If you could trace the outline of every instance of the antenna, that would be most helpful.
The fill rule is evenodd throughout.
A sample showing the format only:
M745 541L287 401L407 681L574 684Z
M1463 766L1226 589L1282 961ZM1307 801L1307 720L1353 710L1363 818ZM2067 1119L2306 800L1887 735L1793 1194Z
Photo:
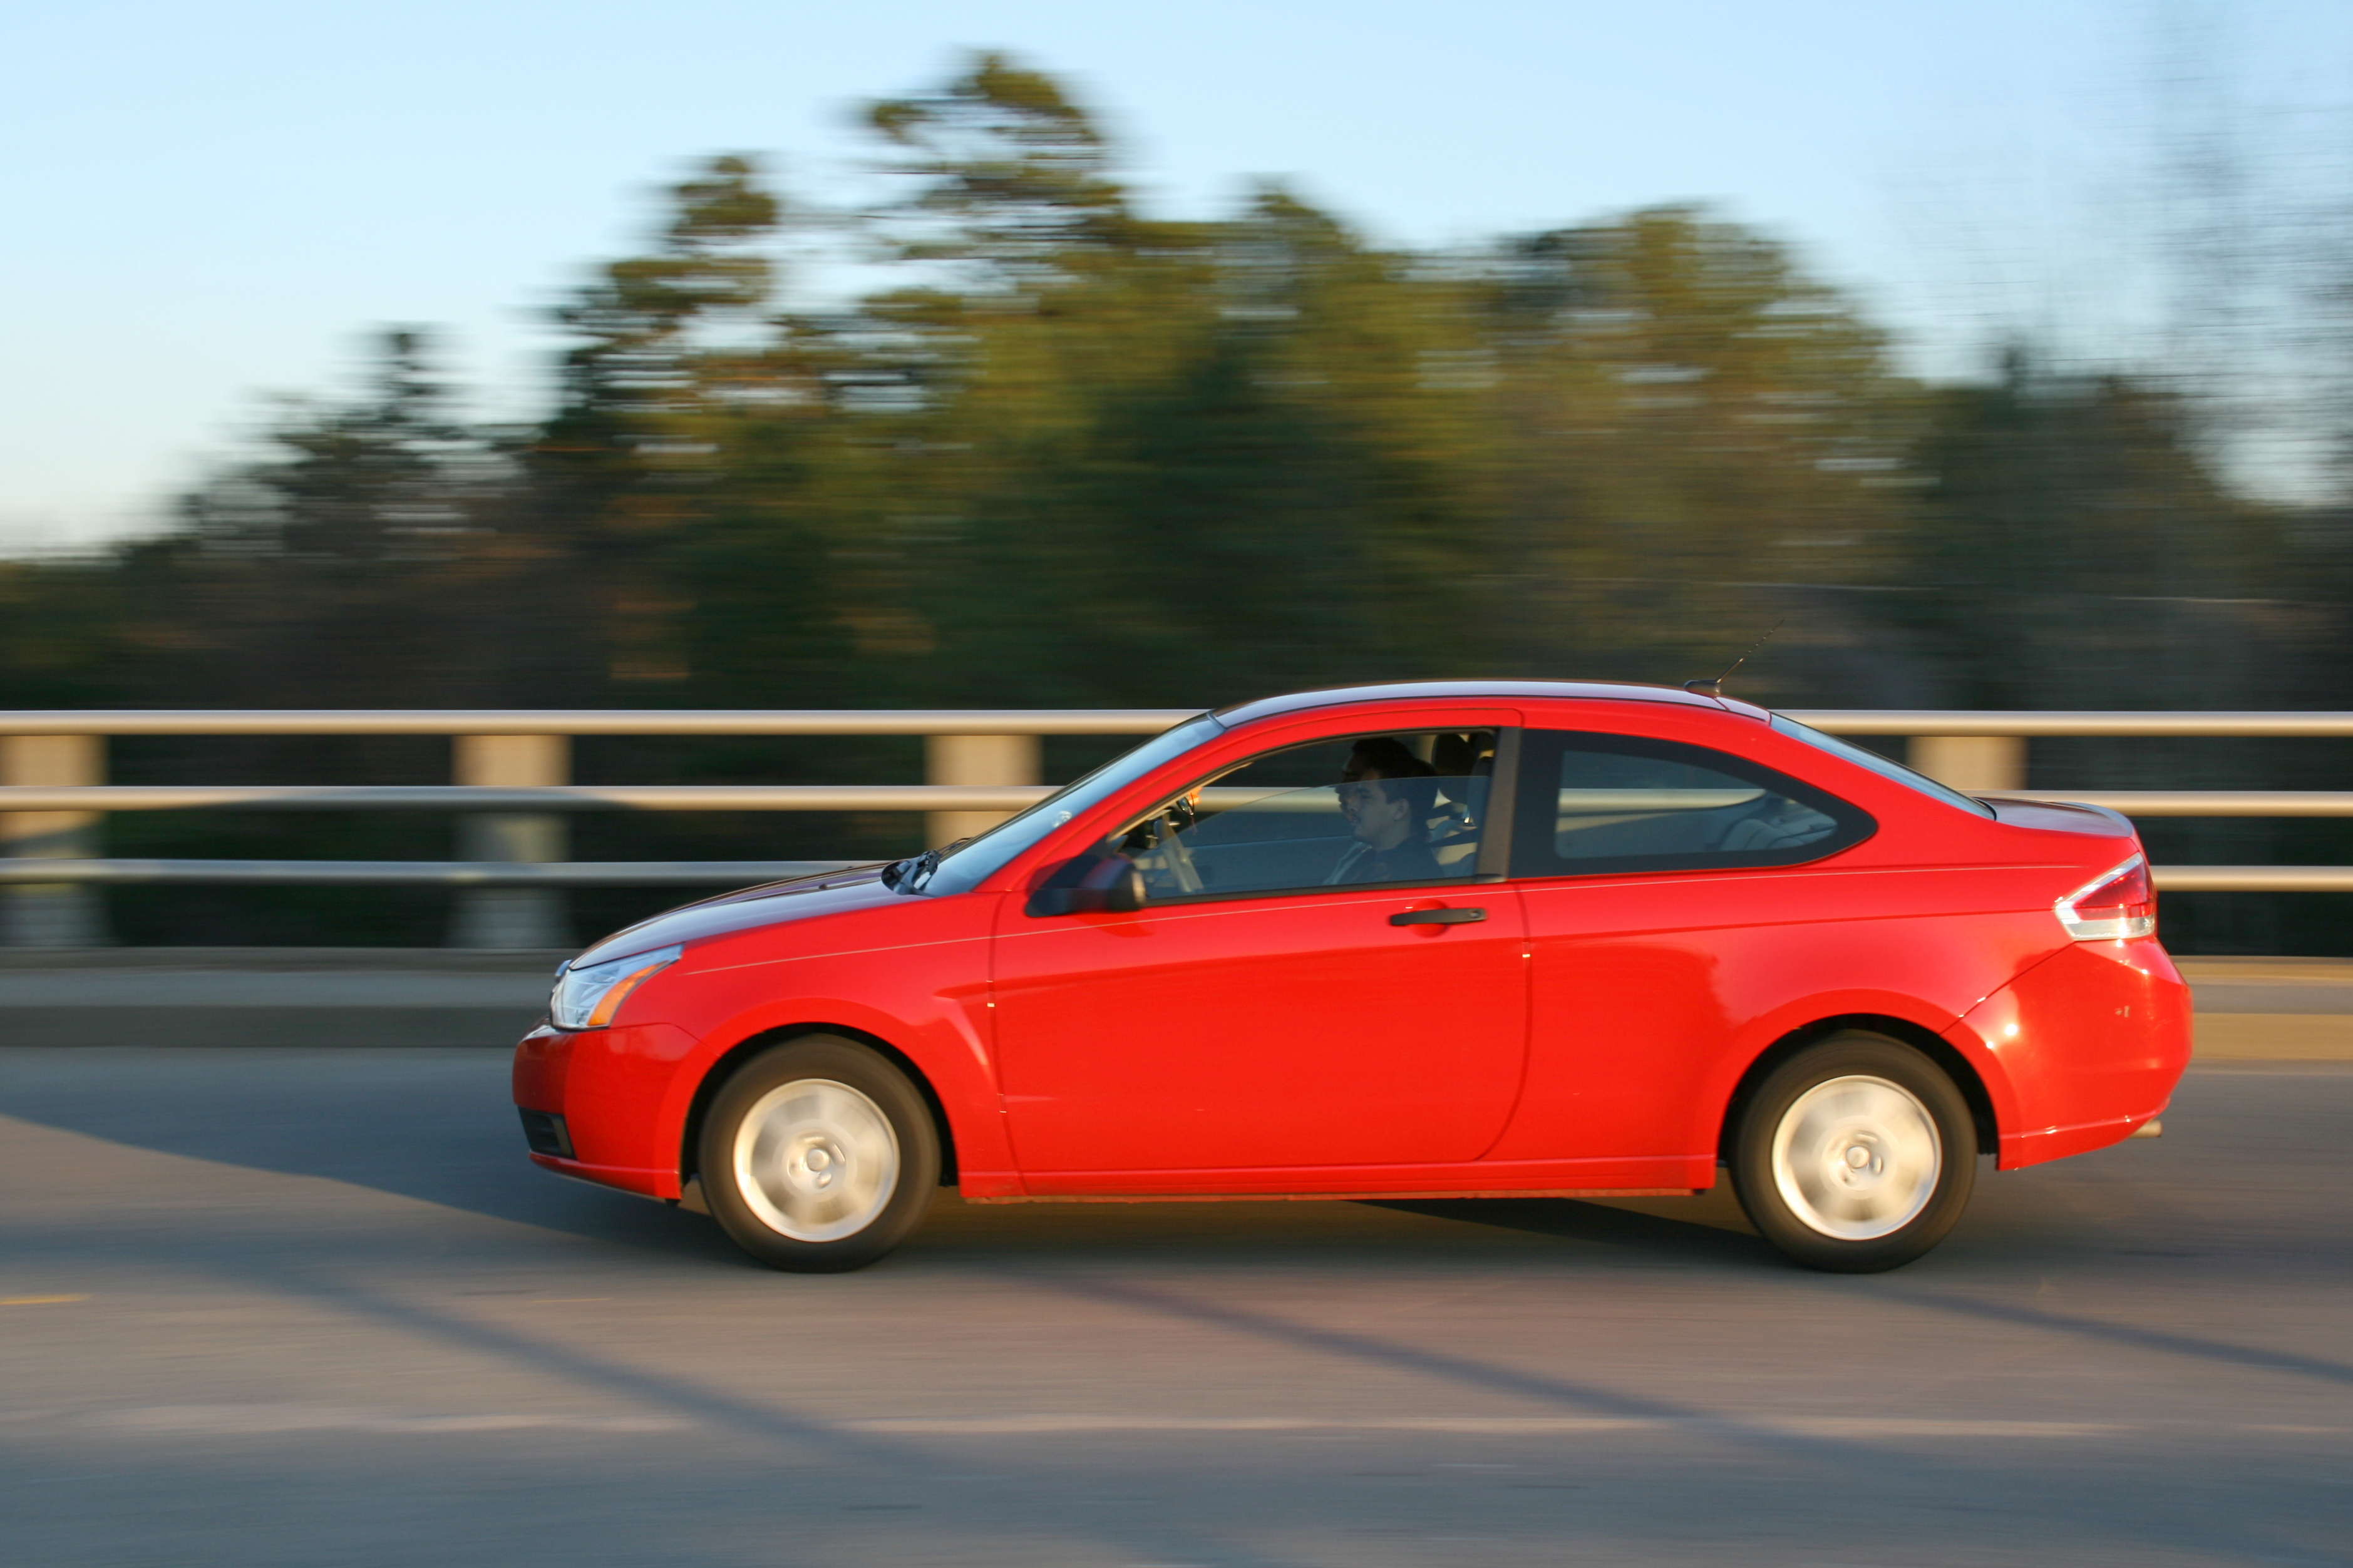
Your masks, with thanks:
M1683 682L1683 689L1694 693L1712 697L1721 697L1723 684L1756 652L1775 636L1786 622L1785 617L1778 621L1717 677Z

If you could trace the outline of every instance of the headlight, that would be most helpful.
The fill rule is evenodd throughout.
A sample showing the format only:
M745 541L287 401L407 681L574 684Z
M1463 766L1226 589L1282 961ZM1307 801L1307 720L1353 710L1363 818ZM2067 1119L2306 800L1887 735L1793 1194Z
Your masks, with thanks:
M583 967L568 965L558 978L551 998L551 1016L555 1026L568 1031L607 1026L627 996L647 979L681 957L682 946L673 946Z

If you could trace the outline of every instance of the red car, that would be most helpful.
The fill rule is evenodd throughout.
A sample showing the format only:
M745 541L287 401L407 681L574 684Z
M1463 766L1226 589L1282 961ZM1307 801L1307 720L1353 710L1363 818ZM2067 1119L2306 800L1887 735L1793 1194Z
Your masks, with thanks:
M765 886L681 908L606 939L565 966L547 1022L519 1045L512 1082L534 1161L554 1171L707 1210L744 1248L776 1268L830 1271L871 1263L907 1236L944 1183L971 1200L1683 1194L1711 1188L1724 1167L1756 1227L1802 1264L1841 1271L1883 1270L1920 1256L1957 1222L1983 1153L2009 1170L2115 1143L2158 1117L2189 1057L2189 993L2155 935L2155 899L2140 842L2124 817L2089 806L1978 801L1767 710L1703 692L1621 685L1489 680L1362 687L1258 700L1187 721L981 837L895 864Z

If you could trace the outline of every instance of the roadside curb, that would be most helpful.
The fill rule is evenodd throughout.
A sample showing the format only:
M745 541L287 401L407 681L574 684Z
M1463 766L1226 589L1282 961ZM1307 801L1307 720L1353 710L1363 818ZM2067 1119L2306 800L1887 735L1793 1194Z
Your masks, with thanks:
M2199 1014L2194 1022L2193 1061L2234 1060L2353 1060L2353 1015L2314 1015L2260 1013L2232 1014Z
M510 1047L543 1016L554 968L572 952L480 952L426 949L125 948L0 953L0 1047Z

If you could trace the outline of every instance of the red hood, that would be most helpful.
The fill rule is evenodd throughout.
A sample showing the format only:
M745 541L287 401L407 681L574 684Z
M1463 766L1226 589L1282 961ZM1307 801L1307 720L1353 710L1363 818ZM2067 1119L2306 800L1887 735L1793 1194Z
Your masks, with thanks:
M878 868L830 873L733 892L671 910L603 938L578 955L572 963L585 964L679 943L698 941L757 927L871 908L906 898L883 884Z

